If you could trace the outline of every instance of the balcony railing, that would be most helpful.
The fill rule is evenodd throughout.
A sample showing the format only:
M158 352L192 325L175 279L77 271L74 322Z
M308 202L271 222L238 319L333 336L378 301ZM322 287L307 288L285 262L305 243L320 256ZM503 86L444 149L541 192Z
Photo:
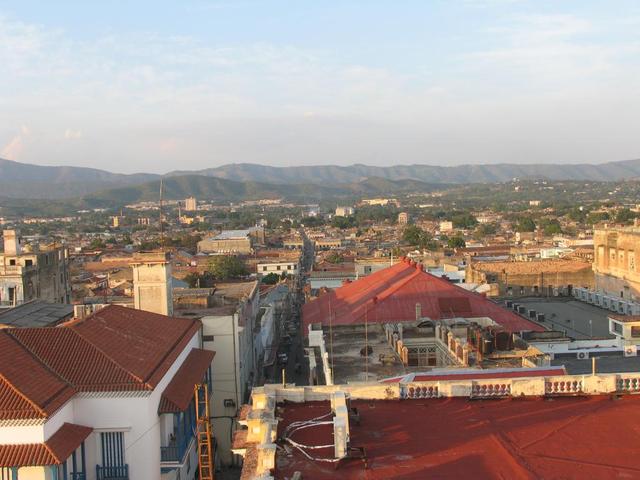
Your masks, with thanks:
M161 447L161 462L179 462L182 458L182 454L184 453L183 449L176 445Z
M73 473L73 472L68 474L68 480L86 480L86 474L81 472L77 473Z
M103 467L99 465L96 465L96 474L97 480L129 480L128 464L120 466L115 466Z
M194 438L193 434L185 437L178 437L178 439L171 442L169 446L161 446L161 462L181 462L189 448Z

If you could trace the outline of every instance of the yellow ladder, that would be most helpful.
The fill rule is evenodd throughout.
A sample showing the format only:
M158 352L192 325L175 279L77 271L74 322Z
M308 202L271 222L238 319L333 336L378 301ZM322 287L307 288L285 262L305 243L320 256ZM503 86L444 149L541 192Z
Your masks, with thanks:
M214 463L212 441L212 434L209 413L209 406L208 389L207 384L196 384L194 388L194 398L196 410L196 437L198 450L199 468L199 476L200 480L214 480Z

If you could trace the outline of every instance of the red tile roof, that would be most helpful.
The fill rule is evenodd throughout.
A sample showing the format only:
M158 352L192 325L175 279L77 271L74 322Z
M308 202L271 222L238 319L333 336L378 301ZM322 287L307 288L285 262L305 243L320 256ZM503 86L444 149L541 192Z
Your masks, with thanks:
M0 445L0 467L15 467L38 466L54 465L63 463L80 445L89 435L93 430L88 427L68 423L64 423L62 427L51 436L46 442L37 444L6 444Z
M533 397L485 401L470 401L465 398L391 401L351 401L351 406L359 409L360 425L350 424L350 446L365 448L368 459L368 470L359 459L345 460L336 468L331 464L309 460L300 451L277 450L275 479L291 478L297 470L303 477L319 480L455 479L491 480L496 479L535 479L558 480L640 478L640 461L637 452L640 447L637 424L640 419L640 397L630 395L616 400L608 396L567 397L550 400ZM332 411L328 402L287 403L279 413L278 438L293 421L309 420ZM316 427L301 429L292 435L292 440L307 445L333 444L332 425L321 425ZM332 448L306 451L315 457L332 457L334 452Z
M165 389L162 395L159 408L159 413L175 413L185 411L188 407L194 396L194 386L202 381L206 372L214 358L215 352L201 349L193 349L189 354Z
M36 359L33 355L20 345L9 333L19 329L0 330L0 419L27 419L46 418L52 414L68 401L75 393L74 389L61 378Z
M336 289L304 305L303 310L304 332L308 332L307 326L314 323L329 324L329 316L331 312L333 325L364 324L366 313L368 322L380 323L416 321L416 304L421 304L421 316L436 319L459 317L488 317L511 332L526 331L543 331L544 328L488 300L484 296L466 290L448 281L425 272L417 265L403 261Z
M108 391L153 390L202 325L198 320L177 318L116 306L110 306L85 319L53 328L6 329L0 331L0 419L24 419L47 418L71 398L78 391Z
M115 361L123 368L152 388L156 386L184 348L201 327L200 320L169 317L164 315L112 305L99 311L73 327L75 331Z

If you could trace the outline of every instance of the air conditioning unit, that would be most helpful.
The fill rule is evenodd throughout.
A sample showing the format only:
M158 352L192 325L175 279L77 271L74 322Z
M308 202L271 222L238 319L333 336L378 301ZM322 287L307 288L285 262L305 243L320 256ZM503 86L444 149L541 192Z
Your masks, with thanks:
M585 360L589 358L589 352L584 351L582 352L578 352L576 356L577 356L577 359L584 360Z

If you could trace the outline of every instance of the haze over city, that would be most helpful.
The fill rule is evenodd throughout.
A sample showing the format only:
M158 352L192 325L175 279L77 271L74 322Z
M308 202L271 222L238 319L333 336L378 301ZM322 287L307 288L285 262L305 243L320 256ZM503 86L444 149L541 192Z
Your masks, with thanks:
M635 2L493 0L433 1L230 1L42 2L29 0L0 3L0 158L41 165L76 165L127 173L197 169L242 162L281 166L327 164L393 165L419 163L445 166L472 163L599 163L640 157L636 120L640 114L640 6Z

